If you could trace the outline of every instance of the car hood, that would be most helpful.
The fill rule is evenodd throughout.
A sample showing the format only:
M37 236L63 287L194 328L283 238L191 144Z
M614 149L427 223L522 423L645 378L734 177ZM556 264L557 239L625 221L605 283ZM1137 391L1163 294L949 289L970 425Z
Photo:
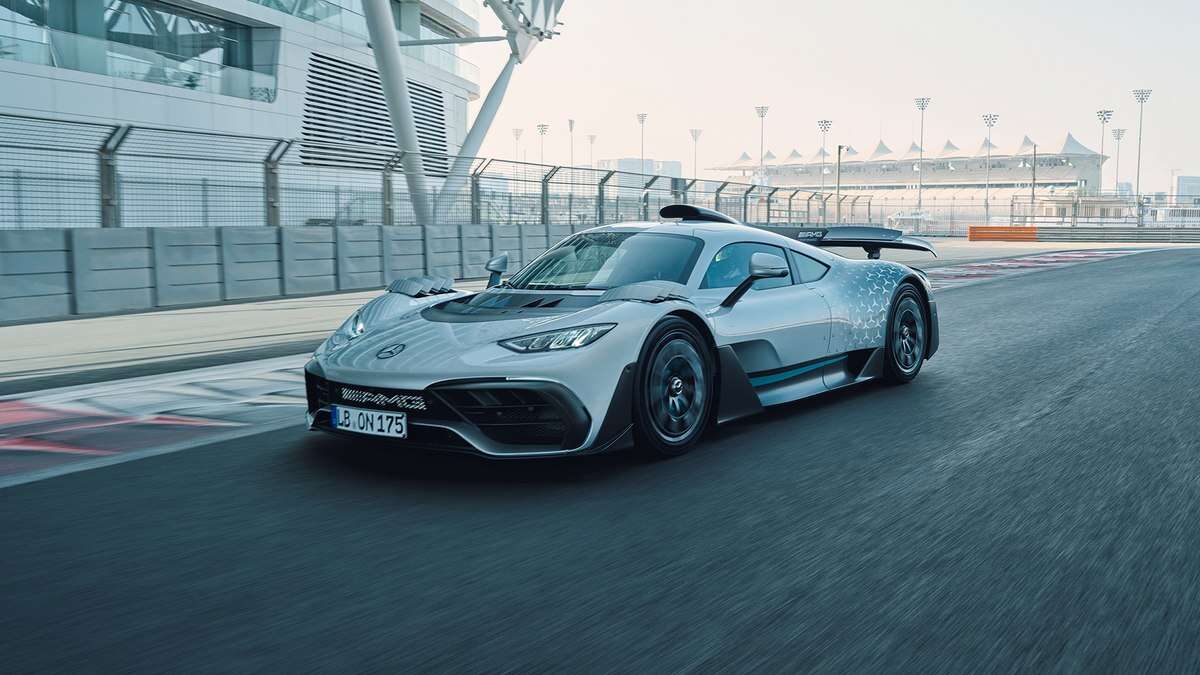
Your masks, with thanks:
M465 300L471 296L461 296L453 300L415 307L410 306L399 312L387 310L398 302L383 297L380 304L370 303L362 311L367 330L347 345L326 351L321 360L327 365L338 369L384 371L421 371L456 360L463 362L470 352L484 346L493 346L500 340L556 329L601 322L617 303L598 303L591 300L576 308L555 306L549 308L527 307L528 302L489 310L477 315L456 313L445 308L450 302ZM379 353L386 349L395 354L382 358ZM528 294L528 300L533 301L538 294Z

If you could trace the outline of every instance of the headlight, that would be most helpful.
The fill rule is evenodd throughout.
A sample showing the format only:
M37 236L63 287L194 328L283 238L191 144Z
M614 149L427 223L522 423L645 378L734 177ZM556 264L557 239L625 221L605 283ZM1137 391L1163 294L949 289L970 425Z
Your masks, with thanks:
M357 310L332 334L328 340L328 344L330 348L337 348L349 343L352 340L365 332L365 325L362 319L361 310Z
M614 328L616 324L597 324L536 334L500 341L500 345L513 351L523 353L553 351L581 347L592 343Z

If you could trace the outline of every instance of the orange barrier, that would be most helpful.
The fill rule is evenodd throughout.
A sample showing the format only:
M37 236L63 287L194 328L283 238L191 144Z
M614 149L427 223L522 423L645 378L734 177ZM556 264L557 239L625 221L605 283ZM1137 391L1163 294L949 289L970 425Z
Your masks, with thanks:
M969 226L968 231L968 241L1038 241L1038 228L1027 226Z

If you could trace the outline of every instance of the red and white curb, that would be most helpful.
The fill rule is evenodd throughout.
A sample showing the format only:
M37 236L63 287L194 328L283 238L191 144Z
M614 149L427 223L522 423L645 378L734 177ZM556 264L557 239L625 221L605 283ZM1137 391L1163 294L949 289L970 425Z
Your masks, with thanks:
M1031 272L1120 257L1143 252L1152 249L1123 249L1119 250L1071 251L1044 253L1018 257L958 264L924 270L936 291Z
M0 488L301 424L305 405L302 367L308 355L297 355L180 372L43 391L0 398Z

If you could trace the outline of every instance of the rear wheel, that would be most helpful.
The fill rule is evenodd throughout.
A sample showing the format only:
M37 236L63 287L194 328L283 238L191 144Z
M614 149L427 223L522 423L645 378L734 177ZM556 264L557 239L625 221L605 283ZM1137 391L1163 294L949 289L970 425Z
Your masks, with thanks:
M907 283L901 286L894 299L890 315L886 347L885 377L888 381L899 384L908 383L916 377L922 367L928 343L928 329L923 300L915 288Z
M713 361L711 353L699 332L688 321L675 317L669 317L654 328L643 347L638 363L634 401L634 429L636 444L642 452L653 457L666 457L680 455L691 449L702 436L711 419L714 394Z

